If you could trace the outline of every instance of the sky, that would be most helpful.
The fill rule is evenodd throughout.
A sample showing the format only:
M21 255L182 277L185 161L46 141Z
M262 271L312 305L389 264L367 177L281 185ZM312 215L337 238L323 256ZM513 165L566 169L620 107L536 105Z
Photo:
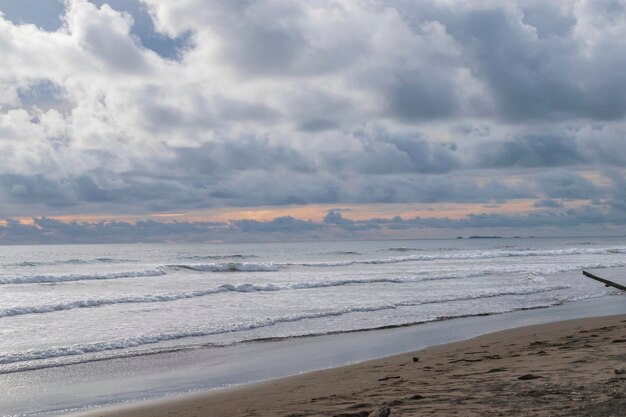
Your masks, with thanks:
M423 0L255 0L0 0L0 243L144 242L447 237L496 234L507 236L625 235L626 225L626 0L519 0L499 1Z

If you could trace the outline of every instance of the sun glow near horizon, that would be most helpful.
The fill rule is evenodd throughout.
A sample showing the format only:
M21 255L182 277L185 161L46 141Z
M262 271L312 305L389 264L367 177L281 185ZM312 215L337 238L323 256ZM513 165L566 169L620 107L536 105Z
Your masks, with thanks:
M46 217L67 223L74 222L84 223L121 222L133 223L148 220L163 222L216 222L227 223L232 221L247 220L266 222L283 217L291 217L302 221L322 222L329 212L340 212L343 218L354 221L366 221L374 219L391 219L398 217L405 219L419 218L446 219L459 220L471 215L479 215L500 214L507 215L522 214L540 210L535 200L525 199L505 202L483 203L443 203L421 204L334 204L295 206L271 206L255 208L222 208L184 212L137 214L85 214L50 216L16 217L12 219L26 225L32 225L34 218ZM588 200L563 201L563 208L575 208L590 204ZM0 220L0 225L6 225L6 220Z

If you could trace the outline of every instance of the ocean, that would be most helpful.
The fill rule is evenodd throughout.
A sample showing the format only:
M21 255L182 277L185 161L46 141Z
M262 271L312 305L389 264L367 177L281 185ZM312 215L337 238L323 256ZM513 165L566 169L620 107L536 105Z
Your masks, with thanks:
M496 314L515 310L539 308L616 293L616 291L581 276L581 270L626 267L626 246L622 238L535 239L483 239L225 244L7 246L0 249L0 372L11 372L199 346L228 345L253 341L353 331L406 325L465 316Z
M379 329L554 306L620 293L582 276L584 268L611 279L622 275L626 264L626 244L623 238L505 238L487 239L265 243L235 244L163 244L23 246L0 246L0 384L11 385L14 410L30 395L14 384L27 386L31 373L117 360L207 350L316 335L341 334L364 330ZM46 410L43 400L33 400L36 410Z

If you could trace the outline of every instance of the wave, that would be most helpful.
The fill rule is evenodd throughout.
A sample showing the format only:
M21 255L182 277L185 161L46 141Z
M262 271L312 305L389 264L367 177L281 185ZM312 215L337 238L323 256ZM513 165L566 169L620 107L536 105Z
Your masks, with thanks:
M597 292L574 296L570 295L565 296L559 295L528 306L514 306L504 309L498 309L487 312L468 312L455 315L438 316L419 320L361 328L349 328L337 330L305 332L298 334L244 338L236 341L203 343L168 346L158 346L136 350L113 351L97 353L93 356L86 357L74 356L69 356L38 360L11 362L0 367L0 374L4 374L51 368L61 366L113 359L137 357L162 353L171 353L200 348L220 347L231 346L236 344L285 340L289 339L359 332L413 326L433 322L472 317L495 315L509 312L539 309L551 307L574 301L602 297L616 292L610 290L601 292Z
M228 263L193 264L166 265L166 268L177 270L183 269L184 270L189 270L203 272L269 272L278 271L279 268L277 264L267 263L232 262Z
M282 285L269 283L261 284L244 283L240 284L225 284L215 288L175 293L159 294L151 294L114 298L98 298L72 301L54 304L35 306L22 306L0 310L0 318L33 314L40 314L71 310L81 308L89 308L119 304L133 304L167 302L203 297L216 294L231 292L251 293L256 292L269 292L289 290L301 290L362 284L383 283L406 283L445 279L455 279L483 275L479 273L454 273L450 274L441 274L420 278L401 277L395 278L351 279L321 281L317 282L300 282Z
M534 247L522 247L514 245L501 245L493 247L498 250L503 250L522 251L535 251L542 250Z
M169 265L148 270L138 271L84 274L55 274L29 275L0 277L0 285L9 284L53 283L95 280L100 280L162 276L167 274L168 270L189 270L201 272L239 272L272 271L277 271L279 267L273 264L251 263L215 263L209 264Z
M240 254L233 254L229 255L197 255L181 256L177 259L186 260L200 261L207 260L233 259L243 259L256 258L256 255Z
M9 266L28 267L45 266L64 265L74 265L97 264L106 263L104 264L125 263L136 262L136 260L128 259L124 259L110 258L102 257L104 258L84 259L68 259L64 260L42 261L24 261L15 263L5 264L5 266Z
M330 251L332 252L326 252L320 254L322 255L363 255L359 252L353 251Z
M170 270L186 270L198 272L274 272L287 267L338 267L354 265L383 264L391 264L409 262L441 260L487 259L513 257L587 255L602 254L607 255L626 254L626 247L615 247L613 248L576 248L553 250L504 250L473 252L463 252L411 255L412 256L377 259L300 263L271 263L231 262L200 264L179 264L167 265L148 270L139 271L81 274L46 274L38 275L0 276L0 285L8 284L49 283L145 277L165 276ZM99 258L91 260L68 260L62 262L118 262L123 260L108 258ZM599 264L587 266L587 268L605 267ZM611 266L624 266L618 264L614 264Z
M354 313L363 313L397 309L403 307L473 300L506 296L537 294L571 288L567 286L547 286L549 287L501 291L482 291L471 295L417 300L365 306L346 307L339 309L287 315L228 326L223 326L193 329L149 335L145 335L108 341L54 347L49 349L34 350L0 355L0 364L9 364L19 362L38 360L131 348L186 338L208 336L220 334L246 331L274 326L281 323L288 323L306 320L336 317Z
M391 248L385 249L388 251L397 252L401 252L416 251L420 249L416 249L404 247L393 247L395 248Z
M22 306L5 309L0 309L0 318L33 314L42 314L84 308L91 308L109 305L122 304L134 304L168 302L202 297L229 292L251 293L258 292L268 292L338 287L354 285L385 284L407 284L434 281L465 279L500 274L520 274L526 281L536 284L542 284L546 282L545 276L565 272L577 271L585 269L600 269L626 266L626 262L618 262L609 264L586 264L550 266L543 265L541 272L522 267L507 268L493 267L486 267L478 270L460 271L455 271L425 275L390 277L364 278L351 278L331 280L297 282L286 284L267 283L263 284L242 283L238 284L225 284L214 288L174 293L158 294L151 294L114 298L98 298L72 301L48 305L32 306Z
M462 251L463 249L455 247L443 247L427 249L427 248L402 247L392 247L390 248L382 249L378 252L423 252L432 251L443 252Z
M424 254L401 257L363 260L353 260L303 263L286 263L281 265L290 266L321 267L337 267L355 265L360 264L364 265L371 264L389 264L422 261L449 260L497 259L495 258L520 257L536 257L545 256L549 257L560 256L585 255L599 255L626 254L626 247L619 247L615 248L598 248L600 249L579 248L548 250L522 249L518 250L501 250L472 252L450 253L443 253L428 255Z
M40 275L10 276L12 277L0 277L0 285L11 284L49 283L68 282L91 280L103 280L129 278L140 277L153 277L166 275L166 272L160 268L148 270L137 271L85 274L62 274Z
M244 284L236 285L226 284L213 289L202 290L165 294L153 294L115 298L101 298L73 301L48 305L15 307L0 310L0 318L23 315L34 314L42 314L75 309L80 308L92 308L106 305L123 304L132 304L166 302L202 297L208 295L229 292L240 292L277 291L281 289L270 284L262 285Z

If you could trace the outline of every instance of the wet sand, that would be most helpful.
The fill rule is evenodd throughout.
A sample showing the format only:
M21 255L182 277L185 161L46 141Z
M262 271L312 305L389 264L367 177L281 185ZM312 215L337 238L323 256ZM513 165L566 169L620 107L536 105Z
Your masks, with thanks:
M224 390L198 394L111 409L97 410L81 415L129 417L175 416L182 417L202 416L221 417L247 416L251 417L272 416L297 417L319 416L346 417L366 417L377 408L385 404L392 408L391 416L626 416L626 315L619 315L566 321L497 332L465 341L432 347L421 351Z

